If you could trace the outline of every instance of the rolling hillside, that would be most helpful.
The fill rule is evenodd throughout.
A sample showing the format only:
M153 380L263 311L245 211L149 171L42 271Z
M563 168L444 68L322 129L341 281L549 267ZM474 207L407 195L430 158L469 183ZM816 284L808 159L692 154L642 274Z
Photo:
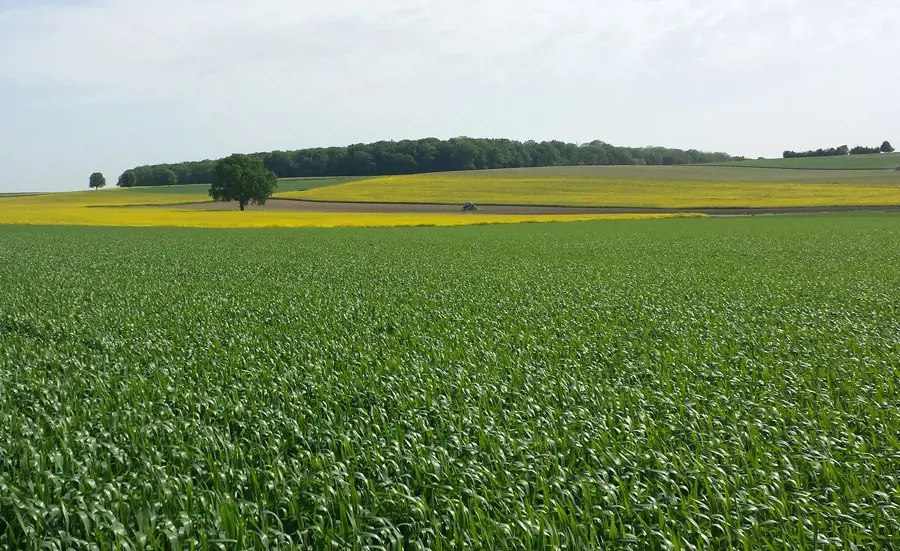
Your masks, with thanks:
M383 177L296 192L281 192L277 197L317 201L423 203L464 203L468 201L485 204L676 208L770 208L774 207L900 205L900 171L835 171L761 170L752 168L652 166L614 166L609 167L565 167L462 172Z

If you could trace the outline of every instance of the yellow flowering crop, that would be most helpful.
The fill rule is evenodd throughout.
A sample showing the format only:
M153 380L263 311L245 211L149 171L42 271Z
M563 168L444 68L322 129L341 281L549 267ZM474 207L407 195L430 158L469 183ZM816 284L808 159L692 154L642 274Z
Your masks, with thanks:
M431 203L461 204L468 201L484 204L682 208L724 208L733 207L754 208L882 205L900 205L900 176L895 184L867 184L707 181L696 180L692 181L630 178L596 178L587 176L501 176L468 172L394 176L377 178L302 191L279 193L277 197L329 201Z
M128 207L129 202L142 205L198 202L208 198L182 194L130 194L126 191L111 190L107 191L64 193L0 198L0 224L85 225L108 226L152 226L230 228L295 227L379 227L402 226L443 226L505 223L663 218L678 216L700 216L694 215L631 214L579 215L472 215L449 213L388 214L384 213L328 213L277 211L221 211L181 208L151 207Z

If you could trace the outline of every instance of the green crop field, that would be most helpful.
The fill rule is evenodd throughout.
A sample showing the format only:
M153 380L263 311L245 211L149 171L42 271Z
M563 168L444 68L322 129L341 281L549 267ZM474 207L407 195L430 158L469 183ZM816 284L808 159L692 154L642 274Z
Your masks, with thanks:
M6 226L0 229L0 548L17 549L772 549L891 549L900 542L900 216L891 213L570 223L448 228L233 230Z
M720 166L793 169L822 170L877 170L894 169L900 166L900 152L891 154L877 154L817 157L782 159L784 158L749 160L736 162L716 163L708 166Z
M301 178L279 179L278 184L277 191L299 191L344 183L359 179L355 177L330 177L328 178ZM210 188L210 184L183 184L185 185L165 186L145 186L129 188L128 192L135 193L181 194L207 194Z
M30 196L40 195L43 193L35 192L16 192L12 193L0 193L0 198L12 198Z

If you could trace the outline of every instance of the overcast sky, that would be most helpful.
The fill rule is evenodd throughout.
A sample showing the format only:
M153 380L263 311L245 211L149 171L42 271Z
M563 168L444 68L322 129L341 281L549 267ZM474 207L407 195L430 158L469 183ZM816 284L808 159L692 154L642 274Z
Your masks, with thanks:
M584 142L599 139L618 145L654 145L724 151L749 156L778 156L782 150L900 141L900 0L377 0L0 0L0 192L86 188L90 172L103 171L111 185L124 169L141 164L217 158L232 153L348 144L386 139L467 136Z

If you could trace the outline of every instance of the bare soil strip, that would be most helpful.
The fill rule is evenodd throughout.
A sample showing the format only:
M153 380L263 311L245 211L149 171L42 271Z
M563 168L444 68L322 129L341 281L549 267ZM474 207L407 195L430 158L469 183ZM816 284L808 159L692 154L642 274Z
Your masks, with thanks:
M571 207L549 206L485 205L479 205L477 211L463 213L461 205L401 203L365 203L305 201L278 199L271 199L263 206L251 206L247 210L346 213L456 213L476 216L482 214L538 215L583 214L642 214L665 213L700 213L714 216L768 214L789 214L864 211L900 211L900 205L872 206L794 207L768 208L644 208L622 207ZM199 210L238 210L237 203L206 202L172 205L167 208L177 208Z

